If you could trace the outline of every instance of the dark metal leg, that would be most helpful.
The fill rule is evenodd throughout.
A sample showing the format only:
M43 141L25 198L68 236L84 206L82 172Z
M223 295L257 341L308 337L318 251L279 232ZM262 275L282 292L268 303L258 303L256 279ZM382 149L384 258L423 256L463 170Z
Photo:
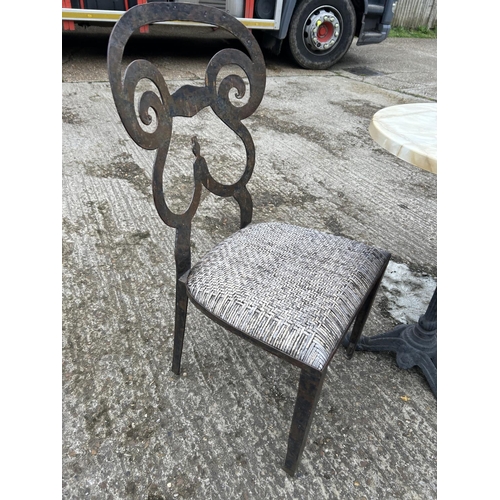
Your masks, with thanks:
M187 313L188 299L186 284L187 274L191 266L190 241L190 226L188 224L176 230L175 261L176 259L176 297L175 314L174 337L174 349L172 367L172 371L179 376L180 373L180 367Z
M421 369L435 397L437 398L437 287L425 313L416 324L406 325L400 325L391 331L374 337L361 337L357 345L356 350L377 352L382 351L396 352L396 362L401 369L408 369L416 366ZM344 345L349 346L349 339L344 339Z
M315 409L320 396L321 390L327 369L322 372L303 369L300 376L298 391L294 412L288 440L288 448L284 466L284 470L292 476L295 474L304 448L312 421Z
M382 279L382 274L370 293L366 299L361 309L356 317L352 332L349 338L346 352L346 356L349 360L352 356L360 339L361 335L363 329L369 314L379 287L380 283Z
M183 345L185 327L187 314L188 298L185 284L177 281L176 292L175 322L174 331L174 347L172 367L173 372L178 375L180 374L180 367Z

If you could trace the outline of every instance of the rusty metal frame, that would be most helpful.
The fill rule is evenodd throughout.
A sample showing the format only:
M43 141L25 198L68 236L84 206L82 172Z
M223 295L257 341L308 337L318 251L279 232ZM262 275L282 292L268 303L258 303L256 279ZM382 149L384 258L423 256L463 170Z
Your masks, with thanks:
M111 34L108 49L108 73L113 97L120 117L130 137L142 148L156 151L153 173L152 186L154 202L159 215L165 224L176 229L175 250L176 276L176 299L172 371L179 375L189 297L186 284L187 276L191 268L191 223L201 200L202 187L221 197L233 197L239 205L241 229L251 222L253 209L252 200L246 186L252 174L255 161L255 147L249 132L242 122L256 110L263 97L265 86L265 63L261 50L252 34L236 19L218 9L192 4L155 2L134 7L127 11L115 26ZM123 75L121 67L125 45L132 34L142 26L163 21L181 21L200 22L221 27L239 39L245 51L227 48L220 51L212 58L207 67L204 86L185 85L171 95L168 90L166 82L157 68L146 60L135 60L126 69ZM239 180L231 185L221 184L213 178L196 137L192 138L194 188L189 208L182 214L173 213L166 204L163 189L163 176L171 138L173 117L191 117L208 106L243 142L246 153L245 169ZM231 327L204 309L191 298L192 302L209 317L229 330L297 366L301 369L296 402L290 430L284 470L294 476L301 457L329 363L333 356L333 352L321 372ZM384 271L382 268L380 275L351 319L354 323L351 347L347 351L351 355L359 338ZM232 74L222 79L217 87L216 80L222 67L229 64L239 66L249 79L247 83L239 76ZM156 91L146 90L140 96L138 110L136 110L135 99L138 83L143 79L148 79L155 85ZM248 101L241 106L234 106L229 97L229 92L236 88L236 98L241 98L249 91ZM151 111L156 115L156 127L152 131L144 129L139 122L146 126L153 122Z
M186 286L179 278L191 268L190 240L191 236L191 222L199 206L202 186L218 196L235 198L240 208L241 228L251 223L253 209L252 200L246 186L252 174L255 162L255 147L250 134L241 121L253 113L262 100L265 87L265 64L260 48L252 34L236 19L217 9L204 6L175 3L152 3L134 7L127 11L113 29L108 46L108 74L114 100L121 119L128 133L137 144L146 149L157 150L153 173L153 197L158 214L165 224L176 229L175 259L176 265L176 302L173 371L179 375L188 300ZM132 61L122 77L121 64L126 43L133 32L142 26L156 22L173 20L199 22L221 27L239 39L247 53L233 49L223 49L212 58L207 67L204 87L185 85L171 95L163 77L155 66L144 60ZM221 184L212 177L196 137L192 137L192 149L196 159L193 166L194 190L189 208L182 214L173 213L166 204L163 189L163 177L172 131L172 119L177 116L191 117L207 106L232 130L239 136L245 146L246 156L246 166L240 179L232 185ZM224 78L217 88L216 81L221 68L230 64L236 64L244 71L248 79L249 99L243 106L236 107L229 98L230 89L237 89L236 98L243 98L247 88L241 76L231 75ZM137 85L141 79L149 79L159 92L147 91L141 95L138 114L135 108L135 96ZM151 109L157 118L157 126L153 132L146 131L139 125L138 118L146 126L152 124Z

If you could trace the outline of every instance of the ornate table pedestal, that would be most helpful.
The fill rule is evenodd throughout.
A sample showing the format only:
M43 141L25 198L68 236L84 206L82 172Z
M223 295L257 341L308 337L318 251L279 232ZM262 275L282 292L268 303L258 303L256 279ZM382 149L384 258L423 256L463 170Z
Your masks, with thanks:
M403 369L409 369L416 366L421 369L435 397L437 398L437 289L436 289L425 313L419 319L418 323L409 325L403 324L386 333L372 337L362 336L356 346L356 350L378 352L386 351L395 353L397 365ZM346 356L351 357L354 351L354 346L350 342L350 338L346 337L343 343L347 349Z

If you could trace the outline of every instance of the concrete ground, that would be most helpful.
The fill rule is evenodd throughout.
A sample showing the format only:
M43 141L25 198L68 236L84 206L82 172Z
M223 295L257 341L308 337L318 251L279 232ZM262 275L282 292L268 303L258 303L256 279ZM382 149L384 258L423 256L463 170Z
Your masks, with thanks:
M419 369L399 370L392 354L358 353L349 361L339 352L332 360L298 473L292 479L281 469L300 371L214 325L193 307L189 310L181 377L171 374L174 295L173 232L157 217L150 190L152 155L138 148L128 137L116 113L102 63L96 63L93 78L81 76L70 49L63 70L63 499L126 499L432 499L437 497L436 459L437 404ZM384 107L403 103L436 101L436 41L391 39L377 46L353 47L341 63L328 71L307 72L278 57L266 55L268 73L266 93L260 108L246 123L256 141L257 163L249 188L254 198L254 221L284 221L348 236L391 251L392 260L365 329L367 336L383 332L402 322L414 322L423 313L436 285L436 176L400 161L373 142L367 131L372 114ZM167 200L180 210L189 200L191 157L189 137L196 132L215 176L226 182L239 177L241 152L224 129L208 116L209 127L181 118L174 126L173 159L176 169L166 181L176 185ZM151 55L164 73L171 90L183 84L202 84L209 44L202 46L195 56L167 50L167 56L147 40L133 49L141 56ZM194 260L236 227L237 212L232 204L206 196L196 217L193 238Z

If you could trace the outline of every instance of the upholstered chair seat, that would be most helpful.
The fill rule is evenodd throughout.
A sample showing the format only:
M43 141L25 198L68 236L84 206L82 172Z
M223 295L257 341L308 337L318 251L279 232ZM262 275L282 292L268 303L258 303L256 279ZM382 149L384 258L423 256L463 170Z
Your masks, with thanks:
M252 224L234 234L215 247L191 269L187 279L188 294L195 303L226 325L239 331L295 360L318 370L323 369L337 348L368 292L386 264L389 253L356 241L311 229L276 222Z

